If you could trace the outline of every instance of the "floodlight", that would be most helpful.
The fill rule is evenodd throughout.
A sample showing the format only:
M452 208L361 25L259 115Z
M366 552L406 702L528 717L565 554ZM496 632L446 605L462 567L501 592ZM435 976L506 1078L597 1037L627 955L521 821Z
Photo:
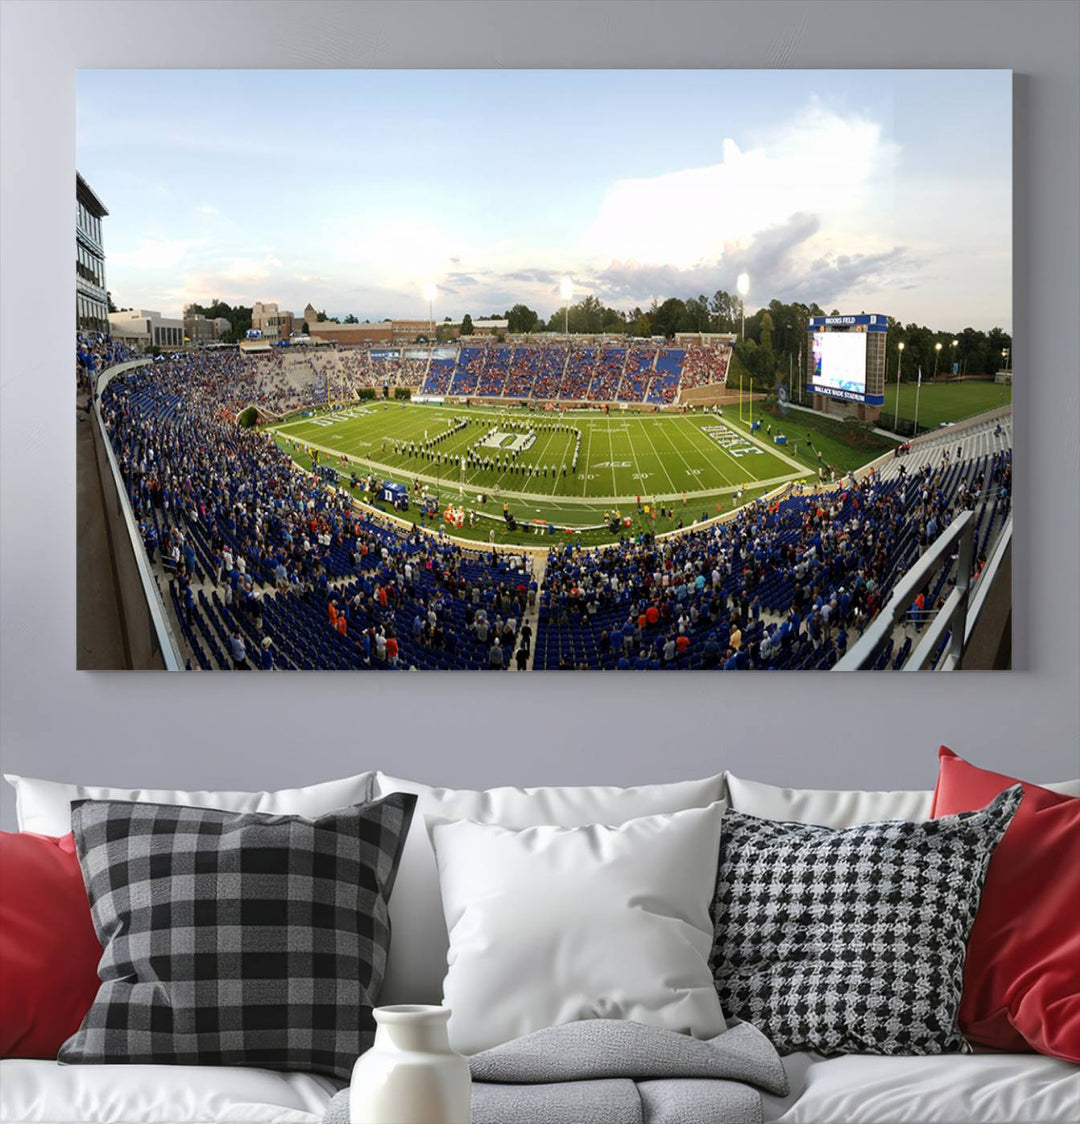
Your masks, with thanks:
M903 341L899 341L897 345L899 351L903 351L905 347L905 343Z
M750 281L748 273L744 272L739 274L736 280L736 288L739 295L744 298L749 293Z
M433 282L426 282L423 288L424 296L429 302L433 301L437 293L437 285Z
M560 296L564 301L568 301L572 298L573 292L573 284L572 280L568 275L561 278L560 287Z

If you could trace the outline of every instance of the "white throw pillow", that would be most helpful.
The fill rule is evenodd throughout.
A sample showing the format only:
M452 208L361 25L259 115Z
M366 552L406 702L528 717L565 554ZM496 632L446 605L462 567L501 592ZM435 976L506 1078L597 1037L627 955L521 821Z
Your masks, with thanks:
M921 822L929 819L933 791L884 791L828 790L787 788L739 778L729 773L725 773L727 800L732 810L769 820L791 822L841 829L867 823L894 820Z
M444 987L452 1048L469 1055L550 1026L594 1017L630 1020L705 1039L723 1032L725 1023L708 964L714 933L709 904L714 893L724 804L719 802L708 807L633 819L619 826L535 827L517 831L494 824L429 820L450 940L449 965Z
M728 772L725 776L727 801L732 810L766 819L843 829L867 823L895 820L923 822L930 818L933 790L862 791L858 790L827 790L786 788L739 778ZM1040 786L1065 795L1080 796L1080 780L1053 783Z
M632 787L591 787L497 788L484 791L440 789L379 773L375 777L376 796L405 791L418 797L390 902L391 944L380 1002L385 1005L441 1002L448 943L433 849L425 827L425 817L447 820L467 819L517 829L545 825L575 827L598 823L619 824L638 817L707 806L722 798L723 775L692 781Z
M98 786L84 786L5 774L4 778L16 789L18 825L20 830L50 836L62 836L71 831L70 802L79 799L113 800L201 807L237 812L294 815L314 818L351 805L367 802L371 799L375 773L369 772L346 778L300 788L270 792L188 791L156 789L126 789Z

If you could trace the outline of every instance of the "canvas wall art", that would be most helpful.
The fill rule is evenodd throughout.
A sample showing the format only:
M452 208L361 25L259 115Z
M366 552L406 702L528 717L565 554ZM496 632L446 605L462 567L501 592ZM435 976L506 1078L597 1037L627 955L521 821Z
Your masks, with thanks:
M130 665L206 671L943 670L1010 667L1012 424L1011 72L1005 71L213 71L84 70L78 79L76 329L80 510L79 667L112 666L99 650L120 644Z

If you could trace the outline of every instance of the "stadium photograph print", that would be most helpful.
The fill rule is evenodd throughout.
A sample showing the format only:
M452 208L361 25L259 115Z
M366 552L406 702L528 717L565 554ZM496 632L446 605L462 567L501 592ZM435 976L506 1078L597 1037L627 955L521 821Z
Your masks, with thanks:
M79 669L129 666L175 670L792 671L1005 669L1011 666L1012 427L1012 76L1010 71L81 70L77 86L76 338ZM273 120L273 130L210 134L196 122ZM347 145L320 126L329 108L357 126Z

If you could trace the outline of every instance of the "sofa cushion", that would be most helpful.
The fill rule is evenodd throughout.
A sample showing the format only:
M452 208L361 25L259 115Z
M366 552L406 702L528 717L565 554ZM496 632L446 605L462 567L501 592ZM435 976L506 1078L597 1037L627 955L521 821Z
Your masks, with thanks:
M1080 1117L1080 1069L1067 1063L1036 1055L983 1055L895 1058L850 1055L832 1060L801 1052L783 1059L792 1092L787 1097L763 1096L765 1124L1021 1124L1074 1124ZM5 1124L321 1124L327 1104L343 1083L324 1077L247 1068L144 1065L112 1066L60 1066L50 1060L0 1060L0 1120Z
M83 877L70 833L61 839L25 833L0 833L0 1057L55 1058L63 1042L78 1029L98 990L97 967L102 951L93 927Z
M770 820L801 823L840 829L864 823L892 820L923 821L930 817L932 791L911 790L883 791L837 790L788 788L740 778L729 772L725 774L726 795L730 807L735 811Z
M1073 1124L1080 1119L1080 1070L1067 1063L1035 1055L1007 1055L999 1054L898 1057L850 1055L829 1059L813 1054L799 1053L783 1058L791 1089L787 1098L763 1095L764 1124L1011 1124Z
M789 788L740 778L729 772L724 774L726 799L733 810L766 819L809 824L840 829L866 823L894 820L921 822L931 818L934 790L909 790L877 791ZM1070 796L1080 796L1080 778L1041 785L1051 791Z
M1080 1064L1080 801L1025 782L1024 801L990 863L978 913L969 942L959 1019L961 1029L971 1041L996 1049L1015 1050L1032 1049ZM1017 783L1014 778L975 767L942 746L933 814L946 815L983 805L1001 791Z
M334 812L314 820L132 802L77 801L73 807L73 827L96 933L103 946L99 991L78 1032L62 1046L58 1060L67 1063L110 1063L243 1065L314 1072L347 1079L357 1058L374 1040L374 1007L389 943L387 904L415 798L399 793L376 802Z
M54 1061L13 1059L0 1061L0 1120L5 1124L320 1124L327 1104L343 1083L324 1076L236 1067L202 1067L182 1065L94 1065L60 1066Z
M617 826L536 827L515 831L492 823L430 821L451 947L444 994L451 1009L449 1031L452 1048L470 1055L548 1027L584 1019L624 1019L707 1040L723 1032L725 1024L708 965L714 933L709 908L715 877L724 805L719 802L708 807L633 819Z
M808 1049L827 1055L843 1053L930 1054L969 1049L956 1027L967 943L989 859L1022 800L1019 785L998 796L986 809L918 824L896 820L840 830L765 820L730 811L725 818L715 905L714 974L724 1013L756 1024L782 1053Z
M303 816L313 818L338 809L367 802L372 797L374 773L368 772L345 778L319 783L302 788L263 792L213 791L190 791L159 789L128 789L104 786L86 786L5 774L4 779L15 788L19 830L60 837L71 830L71 801L85 799L127 801L213 808L237 812Z
M539 826L578 827L596 823L617 825L634 818L707 806L721 798L723 778L719 775L701 780L625 788L599 787L498 788L482 791L435 788L378 772L375 787L379 796L398 791L416 794L417 806L406 842L390 908L393 935L385 982L380 999L381 1004L440 1003L449 944L440 895L438 873L424 818L448 820L467 819L517 829Z

